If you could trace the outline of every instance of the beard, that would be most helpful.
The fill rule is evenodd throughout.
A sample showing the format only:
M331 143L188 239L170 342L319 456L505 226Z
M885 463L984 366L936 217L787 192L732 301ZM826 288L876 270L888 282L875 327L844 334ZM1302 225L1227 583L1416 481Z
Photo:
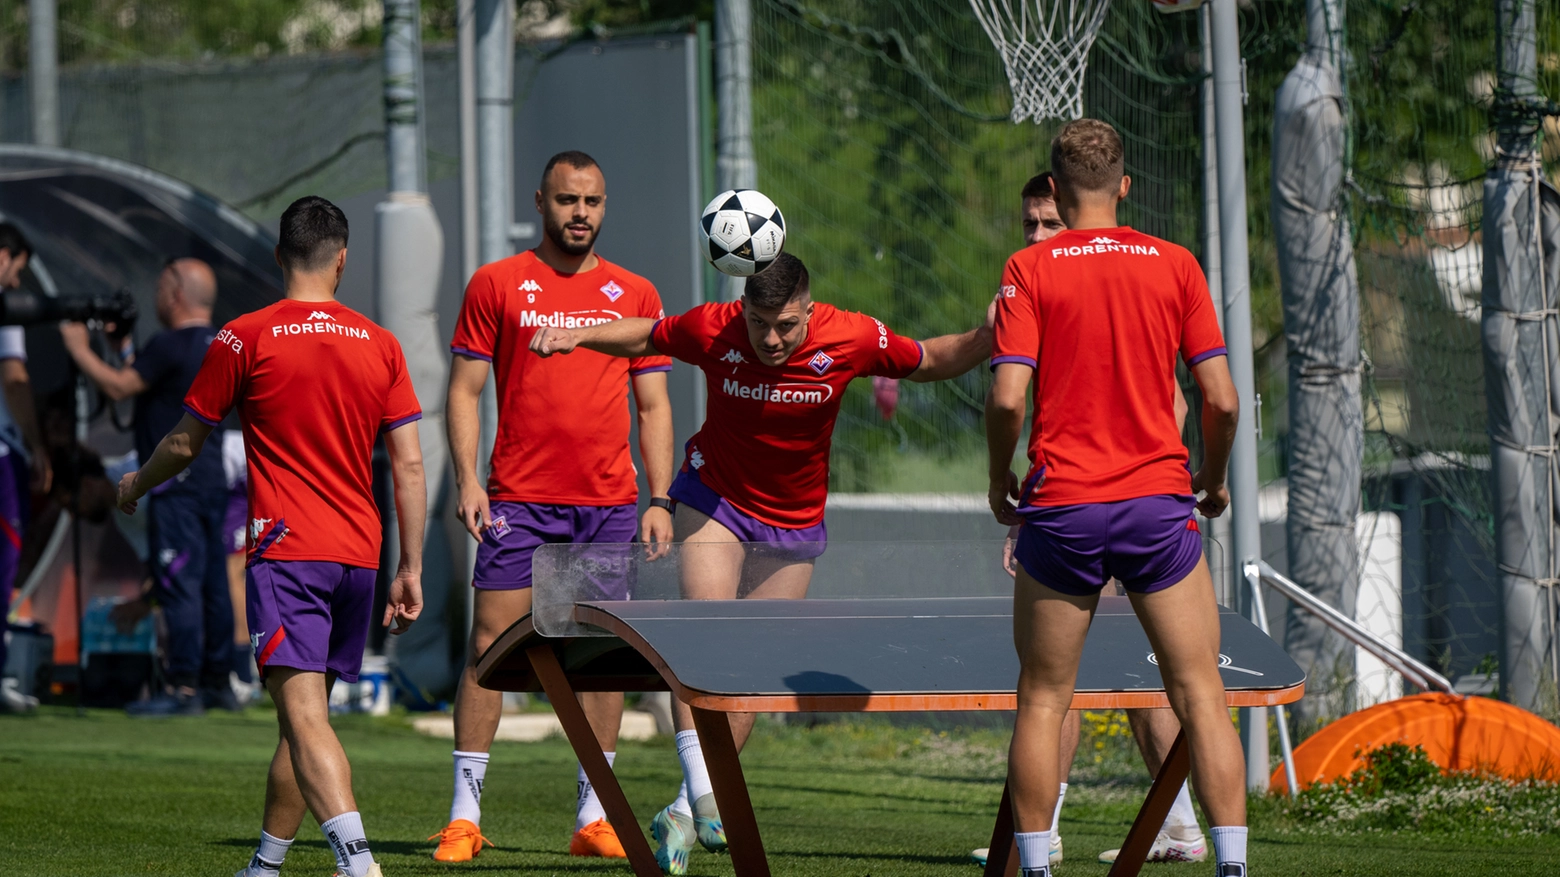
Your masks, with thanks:
M568 223L564 222L558 222L549 217L544 220L544 232L557 248L570 256L581 256L590 253L601 228L597 227L591 229L590 237L582 242L574 242L568 236L566 230Z

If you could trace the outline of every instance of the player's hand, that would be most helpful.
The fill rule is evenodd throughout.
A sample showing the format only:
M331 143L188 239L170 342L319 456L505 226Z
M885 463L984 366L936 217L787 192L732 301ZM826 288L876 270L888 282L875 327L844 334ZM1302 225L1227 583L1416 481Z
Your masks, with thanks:
M136 488L135 482L138 472L133 471L124 475L119 483L117 493L117 501L119 509L126 515L133 515L137 509L138 501L142 495Z
M423 601L420 583L420 573L401 568L390 586L383 622L383 626L391 628L389 632L395 636L405 632L419 616L423 606Z
M1017 540L1020 530L1019 525L1012 525L1004 541L1003 552L1003 569L1011 576L1016 577L1016 568L1014 558Z
M997 314L998 305L1002 298L1002 293L999 292L988 306L986 317L985 328L988 330L994 330L995 322Z
M641 524L641 540L646 546L646 561L656 561L669 554L673 531L672 514L664 508L650 506L643 514Z
M1009 469L1004 480L992 482L988 491L988 502L998 522L1010 526L1021 524L1022 520L1017 514L1015 502L1019 495L1019 480Z
M1216 484L1211 484L1203 471L1199 470L1192 476L1192 489L1194 494L1203 493L1203 497L1199 499L1196 506L1199 513L1208 518L1215 518L1221 515L1229 505L1230 499L1227 487L1222 479Z
M532 351L545 358L555 354L569 354L575 349L577 341L574 333L568 330L554 327L544 327L537 330L533 336L529 346Z
M484 533L491 525L491 515L489 499L485 489L479 485L461 486L457 509L460 521L474 539L481 541Z
M119 632L124 635L132 634L141 621L151 613L153 607L145 594L132 599L115 604L109 612L109 618Z
M59 329L63 345L68 352L79 353L90 349L89 331L84 323L66 321L59 324Z

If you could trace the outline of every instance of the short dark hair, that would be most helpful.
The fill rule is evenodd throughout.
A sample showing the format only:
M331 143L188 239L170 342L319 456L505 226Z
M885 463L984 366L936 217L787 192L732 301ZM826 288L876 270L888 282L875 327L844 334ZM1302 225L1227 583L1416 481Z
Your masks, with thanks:
M539 188L545 188L545 182L552 169L560 163L576 169L586 169L600 166L594 158L582 151L574 150L568 150L553 155L547 162L544 167Z
M1037 199L1054 200L1053 174L1049 171L1045 171L1030 178L1023 187L1021 191L1021 199Z
M316 196L305 196L292 203L281 216L278 254L284 268L308 272L321 271L327 267L339 251L348 245L349 229L347 218L341 209L326 199Z
M767 310L783 308L793 297L810 293L810 281L807 269L800 259L788 253L783 253L767 267L758 273L747 277L744 288L744 295L752 306Z
M1124 174L1124 147L1118 132L1106 122L1086 118L1070 122L1064 126L1053 141L1051 149L1051 165L1058 181L1070 189L1097 192L1114 189L1120 182Z
M0 250L6 251L14 258L25 255L30 256L33 252L33 247L22 232L15 224L8 222L0 222Z

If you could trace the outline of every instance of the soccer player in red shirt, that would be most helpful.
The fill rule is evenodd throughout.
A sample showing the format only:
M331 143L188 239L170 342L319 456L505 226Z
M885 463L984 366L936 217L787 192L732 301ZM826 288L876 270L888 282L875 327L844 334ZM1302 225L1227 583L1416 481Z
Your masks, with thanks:
M894 333L876 319L811 300L809 274L800 259L785 253L764 271L747 279L740 302L702 304L680 315L659 320L624 320L579 329L547 328L532 337L530 348L545 357L582 348L624 358L668 354L703 369L707 383L707 419L686 446L686 459L669 493L677 505L674 522L676 542L700 544L683 548L681 586L688 599L766 598L795 599L805 596L815 558L823 553L827 539L824 518L831 436L847 385L853 378L877 375L923 382L951 379L976 366L990 352L990 323L970 331L917 342ZM683 874L695 839L711 850L724 849L725 839L689 708L674 700L678 748L686 780L677 800L651 822L659 862L668 873ZM735 714L730 718L739 749L751 730L752 716ZM771 547L754 553L741 543L765 543Z
M433 857L438 861L464 862L481 852L480 797L503 696L477 684L476 664L494 640L532 608L532 557L546 543L627 543L641 530L645 543L669 543L672 533L668 488L672 478L674 444L667 381L670 359L652 354L627 360L594 353L551 361L531 356L526 346L539 327L585 325L664 315L658 293L650 282L598 256L593 248L605 214L605 180L599 165L583 152L564 152L547 162L535 200L545 233L536 249L481 267L469 282L453 339L447 414L452 458L456 466L460 519L479 544L474 574L474 619L470 650L455 700L455 777L450 816ZM626 855L581 767L572 855L622 857ZM613 762L623 706L622 693L583 693L580 698L609 762ZM495 375L499 415L489 477L485 486L477 477L478 399L490 371ZM652 500L636 527L638 490L629 444L630 424L626 396L631 385L637 410L641 453ZM605 599L627 599L626 578L603 582Z
M378 877L353 796L349 762L329 723L329 690L336 678L356 682L370 625L381 542L381 522L371 489L374 441L382 434L391 464L400 536L400 556L382 623L401 634L420 614L422 549L427 495L415 421L422 418L400 346L391 334L334 299L346 259L348 221L336 205L312 195L294 202L282 216L276 257L284 272L285 300L232 321L217 334L185 399L186 414L138 472L126 474L119 487L120 509L132 514L139 499L189 466L216 425L236 407L244 432L248 470L247 616L257 663L277 708L281 737L269 771L261 845L239 877L276 877L307 809L319 822L343 877Z
M1244 764L1218 671L1219 614L1193 511L1216 517L1228 503L1225 474L1239 408L1206 282L1195 259L1185 249L1118 225L1115 208L1129 191L1120 136L1106 123L1084 119L1066 125L1051 145L1057 208L1069 230L1011 257L1004 273L998 306L993 364L996 374L987 409L992 509L1002 523L1023 525L1016 551L1015 640L1020 659L1019 710L1009 761L1021 869L1026 877L1048 877L1049 833L1057 795L1059 735L1073 692L1079 659L1100 591L1110 577L1122 582L1163 667L1169 698L1190 743L1193 779L1211 824L1220 877L1243 877L1245 870ZM1204 466L1193 476L1174 420L1175 356L1185 359L1203 392ZM1020 484L1009 468L1023 425L1030 379L1035 383L1029 474Z

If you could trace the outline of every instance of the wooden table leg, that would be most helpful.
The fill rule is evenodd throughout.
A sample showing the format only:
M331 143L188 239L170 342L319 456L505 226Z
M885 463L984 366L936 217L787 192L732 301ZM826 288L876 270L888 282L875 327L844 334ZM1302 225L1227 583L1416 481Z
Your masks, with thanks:
M1183 731L1177 735L1164 760L1161 770L1155 779L1109 873L1109 877L1137 877L1179 791L1189 772L1189 748Z
M996 821L990 842L984 877L1014 877L1018 870L1018 858L1014 830L1014 820L1010 790L1005 783Z
M579 760L627 854L630 865L637 877L660 877L661 872L646 838L608 762L552 646L540 645L527 650L527 655Z
M739 877L769 877L770 871L740 762L728 715L724 713L693 707L692 714L724 827L735 872Z

